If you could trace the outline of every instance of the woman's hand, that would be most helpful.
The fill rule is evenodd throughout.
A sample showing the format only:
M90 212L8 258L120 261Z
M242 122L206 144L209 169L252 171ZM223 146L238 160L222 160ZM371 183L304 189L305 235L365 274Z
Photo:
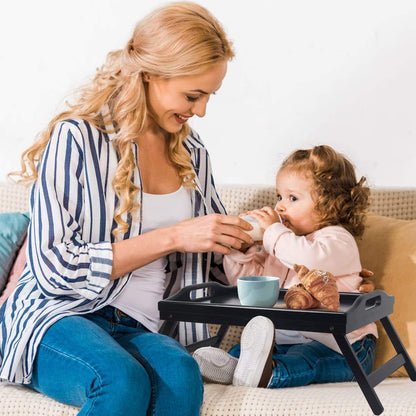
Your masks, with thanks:
M247 222L236 216L230 216L218 214L211 214L204 216L198 217L183 221L171 227L174 232L173 235L175 251L188 252L207 252L214 251L225 255L230 253L231 248L239 250L245 245L254 243L250 236L243 231L245 230L250 231L253 227Z
M198 217L183 221L173 226L159 228L128 239L112 243L113 255L113 265L111 279L116 279L134 270L152 262L175 251L188 252L207 252L214 251L224 254L229 254L232 248L239 250L245 244L253 244L251 237L242 230L251 230L252 226L247 222L236 216L229 216L216 214Z
M252 210L253 211L249 211L244 215L250 215L255 218L256 218L263 232L271 225L278 222L281 222L278 213L272 208L268 206L267 206L260 209Z

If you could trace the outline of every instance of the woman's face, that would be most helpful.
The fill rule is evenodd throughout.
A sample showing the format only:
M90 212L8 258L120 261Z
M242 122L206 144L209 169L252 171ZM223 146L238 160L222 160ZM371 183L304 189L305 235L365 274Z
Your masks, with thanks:
M227 61L223 61L211 66L205 71L197 75L183 76L166 79L149 74L144 74L144 81L148 83L147 94L147 101L150 114L149 126L154 123L169 133L175 133L180 131L184 123L194 115L202 117L206 114L206 107L211 94L215 93L220 87L227 71Z

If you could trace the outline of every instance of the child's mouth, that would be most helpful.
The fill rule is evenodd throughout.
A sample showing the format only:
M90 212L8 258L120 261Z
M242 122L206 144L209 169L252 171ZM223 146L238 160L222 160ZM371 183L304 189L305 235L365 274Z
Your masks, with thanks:
M279 218L281 224L285 225L285 221L286 221L280 214L280 213L276 211Z

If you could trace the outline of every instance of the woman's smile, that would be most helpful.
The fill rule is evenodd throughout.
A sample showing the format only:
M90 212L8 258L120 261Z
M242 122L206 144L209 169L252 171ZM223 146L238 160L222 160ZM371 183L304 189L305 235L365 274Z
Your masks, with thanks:
M187 122L189 118L193 117L191 116L187 116L181 115L177 113L174 113L174 116L176 120L179 124L183 124Z

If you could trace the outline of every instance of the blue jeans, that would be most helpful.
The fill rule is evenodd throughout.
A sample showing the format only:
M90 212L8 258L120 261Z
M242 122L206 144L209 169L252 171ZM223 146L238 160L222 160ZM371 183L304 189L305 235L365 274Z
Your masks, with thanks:
M273 359L276 365L273 371L273 376L268 388L276 388L302 386L314 383L326 383L333 382L354 381L354 376L344 356L316 341L312 341L304 344L280 345L275 344L275 351L273 354ZM375 342L373 336L366 336L361 340L354 343L352 347L365 372L369 375L373 366L375 355ZM239 344L230 349L230 354L238 358L240 354L240 346Z
M30 387L60 402L82 408L77 415L102 416L137 416L145 415L170 416L199 415L203 394L203 387L198 365L182 345L172 338L149 331L132 318L118 315L113 307L109 306L89 315L65 317L53 324L44 335L35 360Z

